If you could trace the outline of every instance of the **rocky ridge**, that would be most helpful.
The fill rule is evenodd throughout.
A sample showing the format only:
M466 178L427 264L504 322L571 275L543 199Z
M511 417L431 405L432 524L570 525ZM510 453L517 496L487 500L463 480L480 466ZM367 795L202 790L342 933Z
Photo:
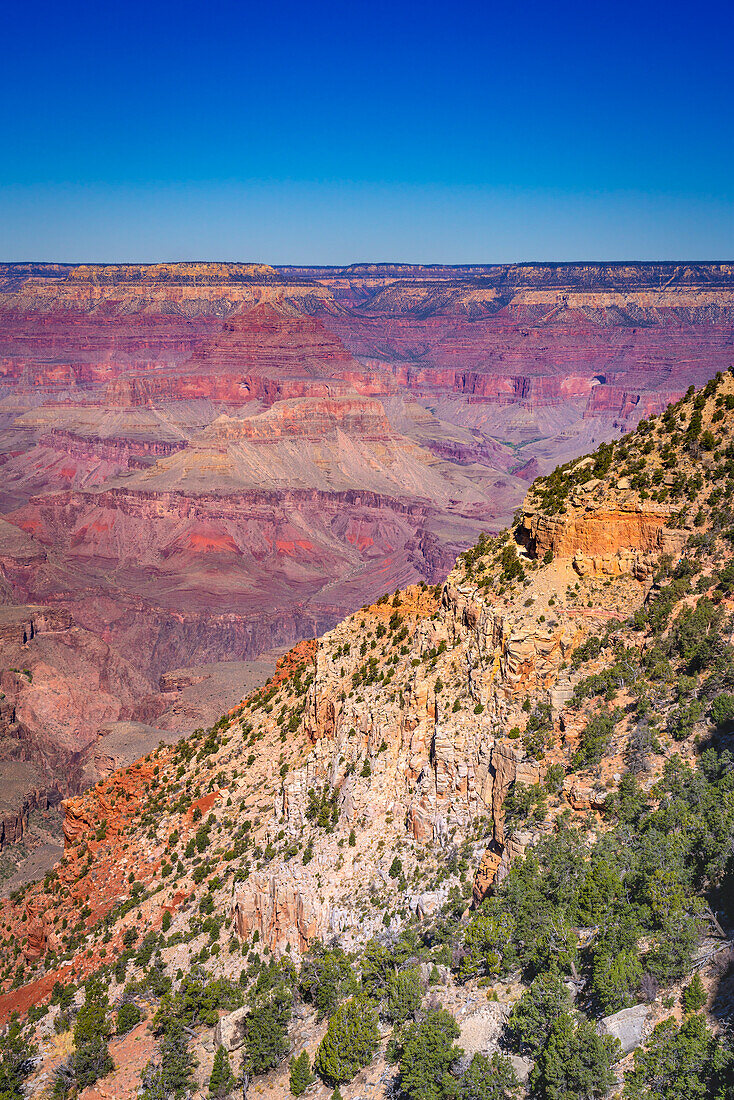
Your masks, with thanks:
M269 682L213 727L109 776L85 795L65 801L66 856L51 875L5 904L0 918L6 962L0 1011L45 1000L55 980L79 980L122 952L129 927L172 930L158 947L164 971L188 970L196 962L208 975L236 975L240 958L257 944L276 958L297 957L321 940L359 951L370 937L394 938L413 923L431 925L451 903L467 910L497 893L520 859L568 817L596 836L629 768L639 728L623 715L597 758L589 756L588 731L593 723L597 680L610 703L629 701L634 680L624 668L625 646L643 656L660 644L649 632L661 601L672 600L672 619L685 622L696 606L683 580L693 569L708 622L731 612L730 549L725 483L732 480L734 381L727 374L622 440L535 482L510 529L463 554L442 587L413 586L363 608L314 643L290 654ZM670 758L695 756L704 710L691 711L691 728L672 735L674 714L654 666L649 684L665 714L641 773L648 792ZM213 940L193 915L205 895L219 919ZM533 811L535 799L546 799L544 815Z

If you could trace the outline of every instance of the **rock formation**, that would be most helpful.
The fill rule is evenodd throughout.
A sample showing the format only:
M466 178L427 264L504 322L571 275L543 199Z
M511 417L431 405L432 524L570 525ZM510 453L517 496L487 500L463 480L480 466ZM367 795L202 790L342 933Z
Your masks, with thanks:
M180 692L160 689L160 676L189 665L247 660L320 633L385 590L442 580L458 552L511 517L531 478L614 437L731 362L734 278L730 264L552 264L458 268L366 264L338 269L207 263L143 265L0 265L0 603L5 607L46 607L48 615L69 614L74 623L45 644L0 633L0 669L29 668L34 682L9 684L3 728L24 758L32 757L72 791L95 777L94 744L101 728L120 720L179 734L215 715L178 706ZM523 539L558 555L573 551L577 576L647 575L667 516L665 507L585 513L594 487L587 481L567 516L551 520L528 510ZM486 615L477 629L502 640L502 687L491 683L479 635L472 678L481 705L515 677L543 681L542 667L573 644L573 623L562 624L530 644L514 625ZM449 618L470 614L459 591L447 595ZM426 730L421 708L434 705L415 694L416 746Z

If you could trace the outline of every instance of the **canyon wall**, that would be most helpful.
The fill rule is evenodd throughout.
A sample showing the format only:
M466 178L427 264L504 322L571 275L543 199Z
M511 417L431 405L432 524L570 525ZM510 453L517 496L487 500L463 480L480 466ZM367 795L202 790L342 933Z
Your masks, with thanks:
M160 691L160 677L174 668L248 659L321 632L386 590L442 579L459 550L508 521L533 477L626 431L734 360L734 268L729 264L539 264L454 267L362 264L339 268L193 263L148 265L0 264L0 606L67 612L73 623L54 642L0 636L0 670L28 667L34 682L12 683L18 697L0 755L26 754L63 783L65 770L83 784L100 729L111 721L137 721L169 733L187 729L173 691ZM615 545L639 519L611 512L597 521L609 544L596 559L577 531L528 520L527 539L558 553L577 551L576 572L620 568ZM656 549L659 519L647 516L649 550ZM74 680L94 686L94 706Z

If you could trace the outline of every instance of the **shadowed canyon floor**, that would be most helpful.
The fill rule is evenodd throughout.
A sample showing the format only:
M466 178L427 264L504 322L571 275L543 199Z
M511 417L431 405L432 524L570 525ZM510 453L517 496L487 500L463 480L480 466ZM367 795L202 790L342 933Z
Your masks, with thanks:
M201 685L200 666L217 666L216 683L234 699L246 689L245 663L323 632L356 608L397 587L443 579L459 551L508 521L533 477L620 434L734 361L734 267L723 264L536 265L462 268L368 265L339 269L227 264L127 266L0 264L0 753L9 766L30 768L25 788L14 770L3 836L17 839L33 809L83 787L125 757L125 736L142 749L210 721L221 707Z

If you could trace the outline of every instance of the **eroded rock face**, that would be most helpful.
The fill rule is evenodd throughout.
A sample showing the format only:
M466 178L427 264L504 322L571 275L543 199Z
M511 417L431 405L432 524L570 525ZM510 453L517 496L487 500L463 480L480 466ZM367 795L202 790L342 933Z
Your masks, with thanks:
M472 693L481 704L489 705L499 717L508 701L517 696L545 690L555 682L560 664L565 660L578 642L579 630L575 623L559 623L539 629L535 624L531 630L519 619L479 598L473 586L457 584L450 577L444 588L443 599L449 636L455 641L467 634L473 644L468 655Z
M632 506L615 510L590 510L581 514L570 511L568 516L545 516L540 513L526 513L523 518L521 533L532 547L534 556L542 557L547 550L557 556L611 557L620 551L661 552L664 545L663 531L669 516L669 512Z
M328 926L328 917L323 906L316 902L306 884L271 876L257 876L243 886L237 888L234 895L233 908L238 934L249 941L256 930L259 934L260 941L272 950L281 950L287 944L298 951L305 951L312 941L323 938Z
M183 666L250 657L319 634L383 590L442 580L460 550L510 518L531 477L610 438L729 363L734 284L731 265L517 265L455 269L400 265L283 269L248 264L72 265L4 264L0 266L0 368L7 418L0 460L0 605L49 605L49 614L71 613L77 628L73 645L45 655L35 691L24 689L5 728L24 754L31 742L59 781L72 769L77 786L93 776L74 755L92 750L99 724L128 719L154 724L171 703L158 692L159 677ZM589 523L546 530L537 520L537 546L577 553L579 576L644 575L658 546L660 516L628 513L624 504ZM525 685L543 684L567 638L552 632L536 642L522 636L522 624L484 621L471 674L476 699L495 712ZM440 714L434 749L443 775L453 741ZM23 655L7 652L0 622L0 668L29 667ZM413 757L422 760L424 727L419 720ZM418 831L427 828L421 799L414 812ZM478 463L483 477L466 475Z

